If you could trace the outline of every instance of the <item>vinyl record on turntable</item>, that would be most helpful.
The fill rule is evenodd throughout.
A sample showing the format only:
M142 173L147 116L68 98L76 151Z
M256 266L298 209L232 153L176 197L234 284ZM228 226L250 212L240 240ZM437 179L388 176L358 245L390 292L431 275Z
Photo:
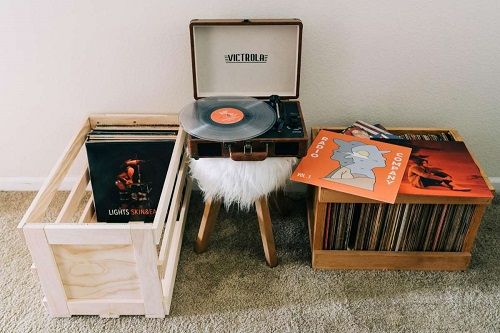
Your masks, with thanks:
M274 109L264 102L254 98L246 97L209 97L200 99L184 108L181 112L179 118L181 124L188 133L198 138L212 141L223 142L228 142L246 140L256 137L266 132L273 126L276 120L276 113Z

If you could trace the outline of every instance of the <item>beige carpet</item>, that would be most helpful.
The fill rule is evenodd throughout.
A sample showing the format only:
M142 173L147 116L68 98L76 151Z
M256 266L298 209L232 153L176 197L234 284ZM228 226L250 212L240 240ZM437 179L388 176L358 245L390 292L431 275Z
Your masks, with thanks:
M465 272L314 271L310 268L304 204L302 200L295 201L289 219L272 214L280 265L272 270L264 264L255 213L222 213L208 252L198 256L193 251L193 242L202 210L200 195L194 195L188 220L173 299L172 315L164 319L146 319L142 317L123 317L116 319L77 316L72 318L49 319L40 301L42 297L39 285L31 274L28 252L16 226L35 193L0 192L0 238L1 282L0 332L278 332L382 332L389 331L442 332L500 332L500 201L497 197L494 205L489 208L479 232L470 269ZM55 206L60 205L63 196L59 196Z

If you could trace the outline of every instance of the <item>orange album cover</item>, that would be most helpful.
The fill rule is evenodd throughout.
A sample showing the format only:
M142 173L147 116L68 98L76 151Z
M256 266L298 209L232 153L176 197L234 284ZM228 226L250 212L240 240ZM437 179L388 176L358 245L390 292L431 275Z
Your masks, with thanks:
M382 140L385 142L389 142L410 148L412 151L406 171L400 187L399 193L414 195L439 196L462 197L491 198L494 197L492 193L481 174L480 170L463 142L455 141L434 141L404 140Z
M383 142L321 130L311 145L306 156L301 161L292 174L291 180L323 187L388 203L394 203L411 153L412 149Z

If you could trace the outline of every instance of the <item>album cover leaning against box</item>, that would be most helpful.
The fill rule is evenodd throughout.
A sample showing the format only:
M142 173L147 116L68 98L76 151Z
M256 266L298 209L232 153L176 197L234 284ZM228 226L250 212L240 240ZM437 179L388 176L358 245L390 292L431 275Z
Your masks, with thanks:
M128 222L137 221L152 222L154 218L166 175L175 142L175 139L164 139L166 140L142 141L133 140L125 141L87 141L86 146L97 220L99 222Z

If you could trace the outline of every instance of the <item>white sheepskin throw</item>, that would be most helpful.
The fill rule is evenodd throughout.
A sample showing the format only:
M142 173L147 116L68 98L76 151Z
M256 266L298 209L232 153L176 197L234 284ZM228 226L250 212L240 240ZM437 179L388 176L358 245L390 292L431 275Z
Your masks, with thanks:
M268 195L275 190L284 187L292 171L293 166L298 160L293 157L285 157L281 158L268 158L262 161L234 161L229 158L202 158L198 160L190 159L190 168L192 177L197 180L199 188L202 190L205 200L210 198L219 199L223 199L226 207L236 204L239 208L248 210L259 197Z

